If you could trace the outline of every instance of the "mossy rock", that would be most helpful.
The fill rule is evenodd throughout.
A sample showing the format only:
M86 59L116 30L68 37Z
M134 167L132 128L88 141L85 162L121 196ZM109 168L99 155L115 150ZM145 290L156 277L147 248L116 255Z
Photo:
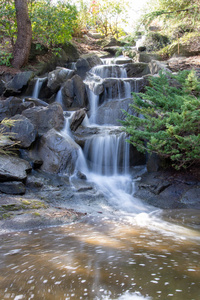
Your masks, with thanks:
M72 62L77 60L79 58L79 54L77 48L71 43L67 42L65 43L61 45L60 44L61 49L65 52L68 58L68 61Z
M58 46L62 49L57 53L59 54L52 55L52 56L48 62L43 63L39 66L37 74L38 76L52 71L53 70L58 66L63 67L68 63L76 61L79 57L79 54L75 46L72 44L68 42L66 43Z
M195 32L186 34L181 38L180 39L175 41L171 44L167 46L158 52L161 56L166 57L171 57L175 55L184 56L188 57L191 56L199 55L200 53L200 34L198 33L193 33Z

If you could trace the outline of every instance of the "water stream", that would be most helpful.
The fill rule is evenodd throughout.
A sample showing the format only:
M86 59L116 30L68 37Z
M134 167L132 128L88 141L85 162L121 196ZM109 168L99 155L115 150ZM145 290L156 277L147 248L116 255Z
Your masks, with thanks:
M79 222L65 226L12 233L1 236L0 257L0 299L28 300L33 299L37 300L98 299L123 299L128 300L149 299L198 300L200 293L200 233L199 222L200 212L189 210L169 210L163 211L147 205L140 200L133 197L135 186L130 172L129 159L130 151L129 146L125 141L125 135L115 126L101 126L96 123L96 118L91 118L99 106L98 100L95 105L91 104L91 114L90 121L84 121L87 126L97 126L100 130L99 134L92 136L85 144L84 149L80 149L80 155L77 161L77 170L87 175L87 182L95 185L97 191L104 196L104 200L100 202L98 197L92 202L85 202L80 197L80 203L70 201L65 206L80 211L88 211L87 215ZM70 121L73 111L66 122L66 128L61 134L71 135L70 130ZM96 75L105 77L102 65ZM71 182L75 185L78 179L74 176ZM113 101L108 96L104 101ZM105 73L109 64L105 62ZM119 74L124 74L121 70Z

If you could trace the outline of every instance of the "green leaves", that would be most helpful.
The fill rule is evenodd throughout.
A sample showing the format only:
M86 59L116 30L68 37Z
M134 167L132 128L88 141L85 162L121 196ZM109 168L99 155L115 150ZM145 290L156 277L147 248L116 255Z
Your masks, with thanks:
M150 86L146 87L146 92L138 94L134 93L134 100L131 106L137 114L133 116L125 112L126 118L122 123L124 125L124 129L130 136L129 142L136 146L139 151L143 152L156 153L165 158L170 158L175 169L185 168L200 160L200 106L199 81L194 72L183 71L176 75L160 73L158 77L151 77Z
M51 49L56 48L60 44L64 43L68 41L72 38L73 29L76 25L77 13L76 7L70 4L63 1L58 1L56 4L49 0L38 0L40 1L35 1L32 7L31 12L31 18L33 34L33 38L46 46Z

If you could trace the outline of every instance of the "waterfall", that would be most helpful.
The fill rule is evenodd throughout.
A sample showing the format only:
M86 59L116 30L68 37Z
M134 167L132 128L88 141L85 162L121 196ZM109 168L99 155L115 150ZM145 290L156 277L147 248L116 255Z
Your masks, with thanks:
M101 65L94 67L90 70L90 73L92 73L104 79L105 78L127 78L127 73L125 68L123 67L125 66L121 66L114 64L110 64L108 65Z
M63 105L62 92L62 87L57 93L56 95L55 102L59 103L59 105L60 103L62 107Z
M89 89L88 91L88 95L90 106L90 116L89 120L91 124L96 124L96 118L97 110L99 102L99 96L94 93L93 91Z
M32 95L32 98L38 98L39 96L40 91L42 86L42 84L46 78L46 77L42 78L37 78L35 84Z
M101 175L108 175L106 176L116 175L121 173L128 174L129 170L129 144L125 140L125 133L115 134L110 134L109 132L105 132L104 135L95 136L87 140L85 144L84 151L84 155L88 163L89 169L92 172Z

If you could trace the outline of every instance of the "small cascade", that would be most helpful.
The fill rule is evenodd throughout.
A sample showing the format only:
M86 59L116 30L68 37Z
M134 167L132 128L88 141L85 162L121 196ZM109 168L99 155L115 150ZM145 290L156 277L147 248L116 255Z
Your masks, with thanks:
M114 134L107 131L102 135L94 136L86 141L84 149L84 153L86 160L88 163L88 167L91 172L96 174L109 176L113 175L124 174L128 174L129 170L129 144L125 141L126 135L125 133L120 133Z
M55 102L59 103L59 105L60 103L63 108L63 105L62 92L62 87L57 93L56 95Z
M115 64L111 64L109 65L101 65L94 67L90 70L90 73L92 73L104 79L105 78L127 78L127 73L125 68L123 67L125 66L120 66Z
M90 107L90 116L89 120L91 124L96 124L96 116L99 103L99 95L97 95L88 87L87 91Z
M69 111L71 112L66 112L65 115L65 123L64 128L60 131L61 135L65 136L69 136L72 137L71 129L70 128L71 122L73 115L76 112L74 111Z
M46 81L46 77L42 78L37 78L35 84L32 95L32 98L34 98L38 99L41 88L44 81L45 79Z
M108 79L103 82L104 88L104 93L102 97L103 97L104 101L119 100L123 100L128 98L131 99L132 97L131 93L134 92L138 92L138 86L140 81L143 81L143 78L136 78L132 79L132 78L119 79L115 78L117 79Z

